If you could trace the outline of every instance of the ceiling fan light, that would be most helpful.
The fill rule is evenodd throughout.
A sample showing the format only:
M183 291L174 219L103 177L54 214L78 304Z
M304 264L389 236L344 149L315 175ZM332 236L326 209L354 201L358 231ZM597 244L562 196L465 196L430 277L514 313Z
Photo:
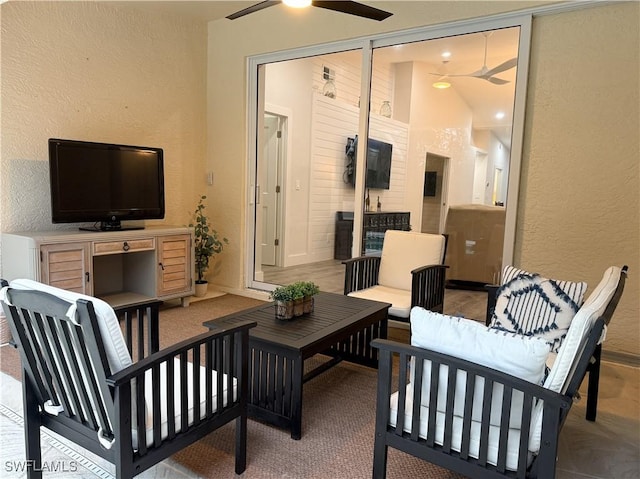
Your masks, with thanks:
M311 0L283 0L283 3L287 6L295 8L305 8L310 6L312 2Z
M435 82L431 85L435 88L440 89L445 89L450 87L451 85L448 81L444 80L440 80Z

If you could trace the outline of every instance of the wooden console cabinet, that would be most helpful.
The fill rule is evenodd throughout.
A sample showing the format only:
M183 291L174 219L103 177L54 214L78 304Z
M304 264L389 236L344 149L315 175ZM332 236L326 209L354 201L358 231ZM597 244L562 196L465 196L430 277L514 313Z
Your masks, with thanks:
M194 294L193 230L186 227L147 227L141 230L100 232L68 231L2 233L2 249L3 277L8 280L27 278L65 289L101 298L115 307L134 304L152 299L163 300L181 298L184 306L188 305L188 297Z

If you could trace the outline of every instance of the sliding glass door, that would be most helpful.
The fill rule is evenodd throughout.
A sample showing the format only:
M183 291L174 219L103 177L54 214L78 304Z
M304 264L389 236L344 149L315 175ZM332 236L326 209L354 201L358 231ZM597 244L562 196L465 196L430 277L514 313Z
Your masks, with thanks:
M400 228L428 232L445 233L447 214L457 205L503 206L505 220L500 233L499 264L512 262L529 41L530 19L519 17L507 20L468 23L407 32L257 57L250 60L250 110L248 187L247 287L268 290L279 284L301 279L317 281L321 289L338 292L341 288L341 260L362 254L379 254L380 234L388 225L390 214L407 214L408 224ZM371 228L371 222L385 220L386 227Z

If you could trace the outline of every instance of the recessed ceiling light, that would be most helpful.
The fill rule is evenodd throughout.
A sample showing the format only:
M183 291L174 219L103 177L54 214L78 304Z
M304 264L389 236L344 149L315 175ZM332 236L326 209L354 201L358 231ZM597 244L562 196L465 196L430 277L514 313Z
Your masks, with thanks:
M441 57L446 59L451 57L451 52L447 51L445 51L441 53Z
M439 89L445 89L450 87L452 85L446 80L442 79L432 84L433 87Z
M498 112L497 114L496 112L495 118L498 119L503 119L505 117L505 113L503 112Z
M283 0L284 4L290 7L297 8L303 8L307 7L311 5L311 0Z

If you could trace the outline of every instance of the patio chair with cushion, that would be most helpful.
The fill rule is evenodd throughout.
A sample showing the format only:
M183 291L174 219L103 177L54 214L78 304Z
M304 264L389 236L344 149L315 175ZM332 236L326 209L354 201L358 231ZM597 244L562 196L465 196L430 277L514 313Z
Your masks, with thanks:
M388 229L385 233L381 256L364 256L343 261L346 267L345 276L344 295L390 303L389 319L405 322L409 322L411 308L415 306L438 312L443 312L446 267L443 263L446 249L446 236Z
M627 266L609 268L600 283L572 318L561 341L555 333L539 335L508 331L505 322L492 328L472 320L451 317L417 308L411 311L411 346L378 339L371 343L380 350L373 472L373 478L385 478L388 447L392 447L472 478L490 478L505 477L554 479L559 434L593 355L622 294L627 274ZM566 292L556 291L555 305L571 302ZM545 365L551 349L557 346L557 356L548 372ZM399 355L399 375L393 375L394 354ZM550 285L538 285L535 289L543 289L547 300ZM567 288L582 287L566 283ZM546 309L539 304L538 312Z
M29 478L42 477L40 427L46 428L115 464L116 478L133 477L234 419L236 423L236 473L241 474L246 468L248 331L255 323L240 324L235 327L205 333L158 351L157 308L124 307L119 310L127 329L127 341L123 336L117 316L111 306L99 299L59 289L29 280L15 280L9 285L3 279L0 299L10 326L14 342L19 351L23 370L23 394L26 455ZM146 314L157 315L145 325L132 329L131 318L143 321ZM137 340L138 347L136 351L138 361L133 363L127 344L132 345Z

